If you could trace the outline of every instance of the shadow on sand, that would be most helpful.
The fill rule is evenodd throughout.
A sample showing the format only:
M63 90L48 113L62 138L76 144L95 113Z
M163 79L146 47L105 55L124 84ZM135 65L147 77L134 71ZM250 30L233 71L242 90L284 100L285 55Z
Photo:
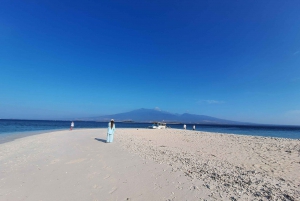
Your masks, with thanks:
M95 138L95 140L105 143L106 143L106 140L97 138Z

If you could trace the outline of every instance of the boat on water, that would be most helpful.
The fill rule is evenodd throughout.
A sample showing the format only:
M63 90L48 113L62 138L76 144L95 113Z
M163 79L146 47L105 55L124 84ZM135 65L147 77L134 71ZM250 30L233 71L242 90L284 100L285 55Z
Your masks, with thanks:
M153 125L149 126L150 129L166 129L167 128L166 123L158 122L154 122Z

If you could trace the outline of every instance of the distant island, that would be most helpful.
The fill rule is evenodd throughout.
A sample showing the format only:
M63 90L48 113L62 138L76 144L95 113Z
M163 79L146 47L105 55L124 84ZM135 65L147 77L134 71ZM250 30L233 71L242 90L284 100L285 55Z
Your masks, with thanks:
M205 124L211 124L244 125L249 125L250 123L241 122L222 119L204 115L191 114L187 113L181 114L175 114L163 111L159 111L154 109L148 109L143 108L135 110L128 112L109 115L98 116L96 117L86 118L83 120L94 121L102 121L106 122L113 119L118 122L132 123L145 122L143 123L160 122L164 122L172 124L184 123Z

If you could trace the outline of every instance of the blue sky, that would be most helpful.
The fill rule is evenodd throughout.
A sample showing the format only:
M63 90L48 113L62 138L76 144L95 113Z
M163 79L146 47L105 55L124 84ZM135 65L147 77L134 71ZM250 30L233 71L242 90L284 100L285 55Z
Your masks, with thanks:
M275 124L300 124L300 1L152 1L55 1L13 1L3 0L0 7L0 118L52 119L95 116L129 111L140 108L156 108L174 113L183 113L202 114L231 120Z

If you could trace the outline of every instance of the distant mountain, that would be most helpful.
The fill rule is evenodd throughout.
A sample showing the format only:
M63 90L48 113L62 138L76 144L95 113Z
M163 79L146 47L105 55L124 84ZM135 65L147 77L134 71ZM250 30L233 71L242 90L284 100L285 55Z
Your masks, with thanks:
M168 112L160 111L152 109L146 109L143 108L135 110L128 112L110 115L98 116L100 117L87 118L84 120L105 121L109 121L110 119L114 119L115 121L146 122L162 121L171 123L187 123L210 124L248 124L250 123L246 123L233 121L202 115L190 114L186 113L179 115L181 114L173 114Z

